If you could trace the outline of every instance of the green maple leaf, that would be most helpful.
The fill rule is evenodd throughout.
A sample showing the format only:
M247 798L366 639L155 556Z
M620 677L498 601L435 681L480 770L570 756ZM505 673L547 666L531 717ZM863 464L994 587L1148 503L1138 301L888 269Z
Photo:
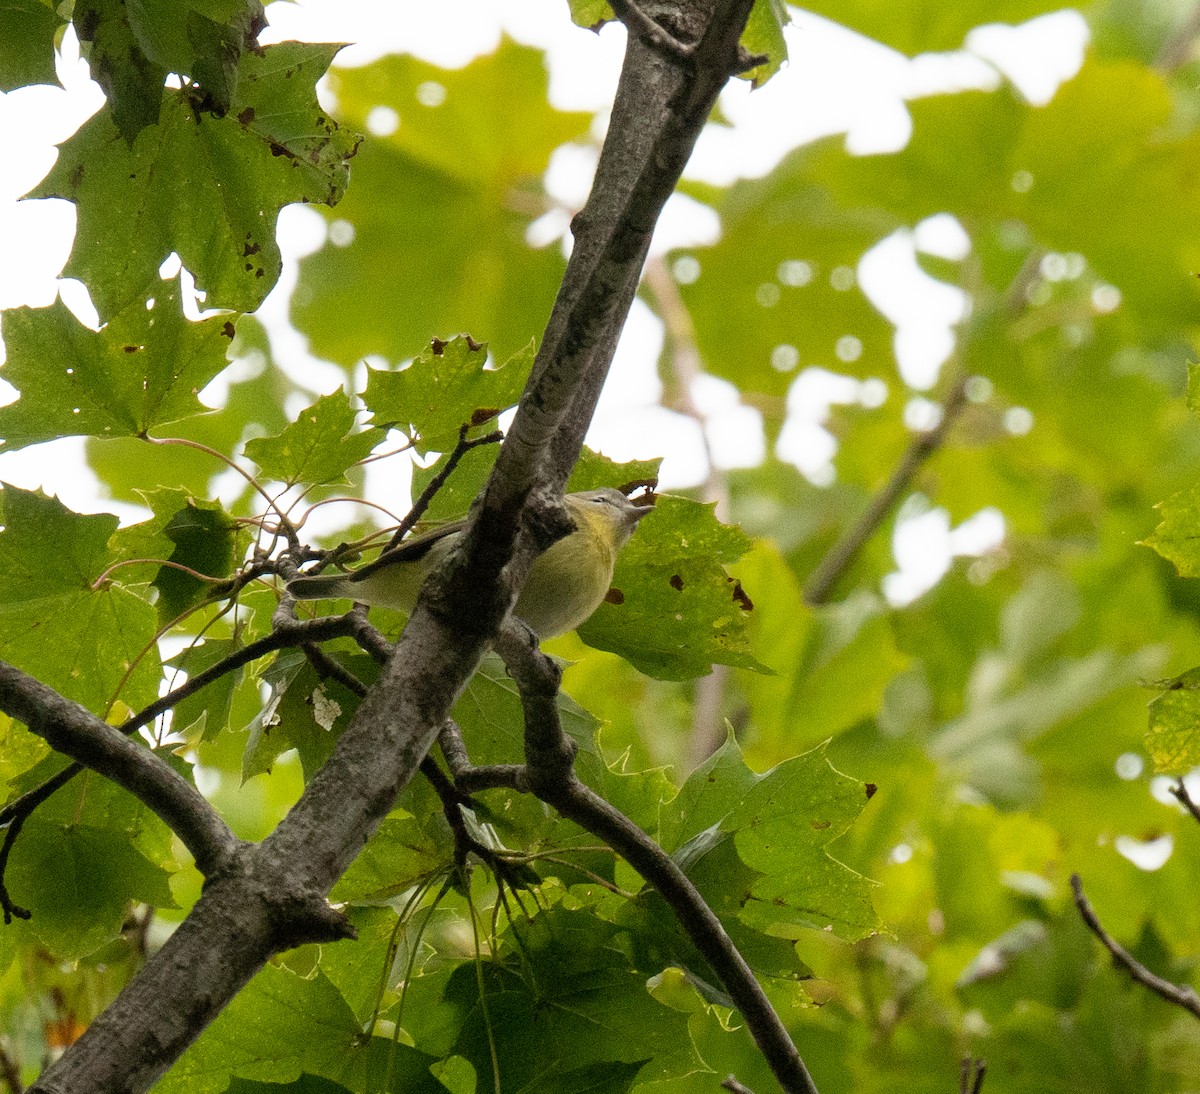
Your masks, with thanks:
M4 335L9 357L0 374L22 393L19 401L0 408L0 445L9 450L67 435L88 435L100 437L142 436L158 425L209 412L196 395L227 364L226 354L235 329L229 317L216 316L193 323L184 317L179 279L151 284L149 304L141 298L120 311L98 332L81 325L60 300L47 309L15 309L4 314Z
M332 121L316 102L314 86L340 47L285 43L242 56L236 94L223 118L197 111L183 90L165 93L157 122L142 129L130 146L106 111L94 116L63 146L54 169L32 197L62 197L75 202L78 212L76 243L64 273L85 282L102 319L133 302L173 250L193 274L209 306L248 311L259 306L280 275L281 261L274 229L280 207L291 202L337 203L348 184L348 161L357 148L358 138Z
M373 428L352 432L357 417L345 392L338 391L318 400L299 414L296 420L275 437L253 439L247 442L244 453L262 469L266 476L290 484L344 482L346 470L367 456L386 434L382 429Z

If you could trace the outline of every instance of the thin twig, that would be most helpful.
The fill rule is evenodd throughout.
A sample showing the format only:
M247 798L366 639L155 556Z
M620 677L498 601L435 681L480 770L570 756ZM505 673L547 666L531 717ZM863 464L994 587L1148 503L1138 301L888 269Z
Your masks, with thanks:
M694 49L681 42L642 10L634 0L610 0L610 6L629 32L651 47L670 58L685 63L691 63L694 58Z
M986 1073L986 1064L984 1060L967 1056L962 1059L960 1072L959 1094L980 1094Z
M835 586L911 484L922 466L944 443L966 404L966 372L961 372L955 381L943 405L941 419L935 427L914 437L888 481L872 500L867 509L855 524L846 530L825 555L805 587L805 599L810 605L818 606L827 602Z
M753 1094L752 1090L741 1083L731 1073L720 1085L725 1089L735 1094Z
M444 467L435 475L415 502L390 539L385 552L398 546L424 514L434 497L442 488L465 454L473 449L484 445L498 443L503 440L503 434L499 429L482 436L469 440L467 436L469 425L464 425L460 428L458 442L450 454Z
M292 548L299 546L299 537L295 527L287 516L254 477L231 458L211 447L191 439L175 437L167 438L155 438L142 433L141 439L153 445L175 445L193 448L210 456L227 466L243 478L266 502L269 508L275 511L280 520L280 527Z
M1169 791L1184 807L1194 819L1200 822L1200 806L1192 799L1184 781L1180 779L1177 785L1170 787Z
M1082 918L1089 929L1109 951L1117 965L1125 969L1132 979L1169 1002L1186 1010L1200 1020L1200 998L1192 987L1179 985L1158 976L1143 965L1109 935L1102 925L1084 894L1081 880L1078 874L1073 874L1070 880L1076 905Z

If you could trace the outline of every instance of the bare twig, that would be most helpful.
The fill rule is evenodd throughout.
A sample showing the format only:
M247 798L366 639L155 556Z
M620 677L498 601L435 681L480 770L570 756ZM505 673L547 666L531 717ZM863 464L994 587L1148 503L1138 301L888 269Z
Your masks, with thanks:
M296 528L276 502L263 488L258 481L234 460L213 448L196 441L181 437L155 438L142 433L141 439L153 445L175 445L193 448L210 456L219 462L224 464L243 478L265 501L269 508L275 511L279 519L279 526L293 549L299 546L299 538Z
M1132 979L1166 1000L1184 1009L1200 1020L1200 997L1191 986L1181 986L1158 976L1143 965L1109 935L1100 922L1085 895L1079 875L1073 873L1071 880L1075 903L1085 924L1109 951L1117 965L1125 969Z
M855 524L847 529L824 556L805 587L805 600L816 607L827 602L835 586L911 484L924 463L942 446L966 404L965 384L968 377L962 372L955 381L943 405L941 419L935 427L914 437L886 484L873 498L867 509Z
M495 430L483 436L469 439L467 435L469 425L463 425L460 429L458 441L449 456L444 467L435 475L412 506L391 537L385 551L396 547L419 521L428 508L434 497L441 489L466 453L477 447L497 443L503 440L503 432Z
M970 1057L964 1057L961 1063L959 1090L959 1094L980 1094L986 1073L986 1063L982 1059Z
M753 1091L738 1081L733 1075L729 1075L720 1085L733 1094L753 1094Z
M1184 807L1193 818L1200 823L1200 807L1191 796L1184 781L1180 779L1177 785L1170 787L1169 791Z

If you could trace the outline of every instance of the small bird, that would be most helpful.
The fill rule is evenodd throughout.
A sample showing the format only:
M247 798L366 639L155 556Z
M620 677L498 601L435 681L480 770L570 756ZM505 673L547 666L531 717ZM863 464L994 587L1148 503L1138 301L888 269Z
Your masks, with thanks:
M617 555L651 507L634 504L623 492L608 487L565 495L564 502L576 528L535 558L512 612L542 639L573 630L591 616L609 591ZM348 598L371 605L411 611L425 577L439 567L458 544L466 521L462 519L400 544L359 569L349 573L299 577L289 582L286 590L298 599Z

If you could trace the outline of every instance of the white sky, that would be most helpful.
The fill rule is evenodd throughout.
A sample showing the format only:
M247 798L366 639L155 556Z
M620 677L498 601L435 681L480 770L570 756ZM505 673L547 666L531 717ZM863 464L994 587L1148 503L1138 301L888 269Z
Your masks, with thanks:
M862 154L900 149L911 133L906 100L935 92L995 87L1003 72L1033 103L1044 103L1080 66L1087 40L1086 24L1076 12L1064 11L1015 27L980 27L968 37L965 51L909 58L801 11L787 30L791 64L757 92L735 80L721 98L729 128L709 127L699 142L687 175L720 184L768 172L792 147L818 137L845 132L849 150ZM547 50L552 100L561 108L599 112L598 132L617 81L625 30L613 24L596 36L569 24L566 0L443 0L435 5L378 0L305 0L271 5L264 40L362 41L339 54L339 65L363 64L387 52L410 52L452 68L495 48L502 32ZM49 305L58 293L85 321L89 311L83 286L58 280L74 233L74 206L60 200L18 202L51 168L59 144L103 103L69 34L58 69L65 88L31 87L0 96L0 146L23 153L0 160L0 308ZM902 377L916 391L929 389L953 343L952 327L962 316L963 296L919 270L914 248L960 258L969 242L953 218L944 215L884 241L865 256L857 272L862 289L897 327L896 346ZM664 487L694 484L705 476L706 460L698 424L658 406L659 386L653 366L662 340L658 321L639 302L632 313L588 442L616 458L664 456ZM954 555L987 551L1003 537L1003 520L991 509L952 530L943 510L913 512L895 531L897 570L885 585L889 599L904 603L937 581ZM277 360L298 383L323 394L344 383L344 371L315 360L285 321L298 258L322 244L326 225L313 210L292 206L279 218L286 273L261 311ZM798 375L779 452L819 483L832 477L833 440L820 426L832 403L906 397L877 383L864 385L808 369ZM68 439L0 456L0 480L56 494L77 511L130 511L111 502L82 460L82 440ZM732 386L708 377L694 394L707 420L708 447L719 464L734 467L757 463L765 451L758 413L740 404ZM687 199L673 198L658 229L657 250L714 240L720 227L712 212ZM570 148L555 156L546 179L550 192L566 206L578 207L587 191L592 154ZM537 224L534 233L551 240L565 228L566 215ZM919 399L905 409L910 422L919 423L931 404ZM15 395L0 379L0 403Z

